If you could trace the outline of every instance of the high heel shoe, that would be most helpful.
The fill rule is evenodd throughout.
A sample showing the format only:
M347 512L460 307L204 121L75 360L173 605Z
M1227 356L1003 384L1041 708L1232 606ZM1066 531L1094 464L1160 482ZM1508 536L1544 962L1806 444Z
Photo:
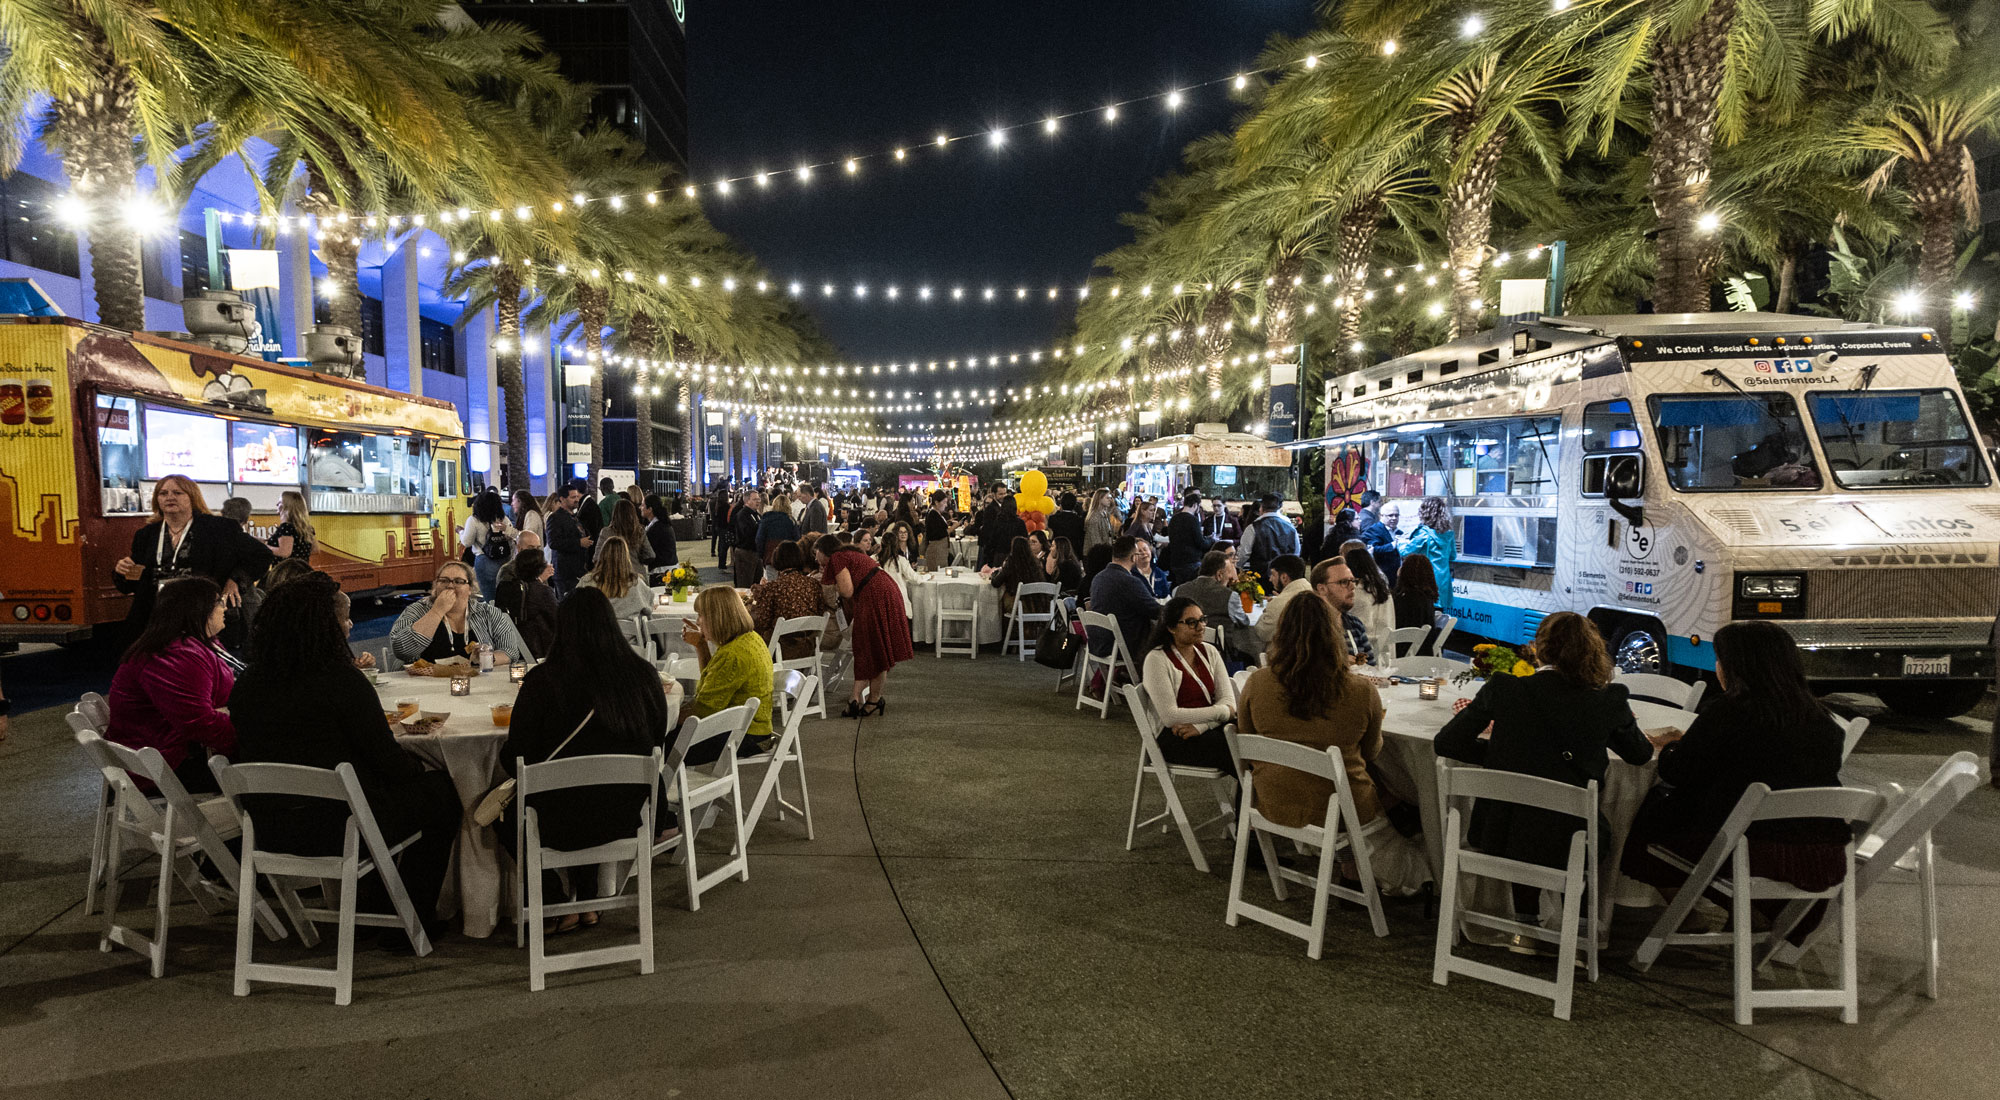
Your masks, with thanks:
M854 700L850 700L846 707L841 713L840 718L862 718L868 711L866 707Z
M880 698L870 702L864 706L862 711L863 715L873 714L880 715L885 713L886 709L886 698Z

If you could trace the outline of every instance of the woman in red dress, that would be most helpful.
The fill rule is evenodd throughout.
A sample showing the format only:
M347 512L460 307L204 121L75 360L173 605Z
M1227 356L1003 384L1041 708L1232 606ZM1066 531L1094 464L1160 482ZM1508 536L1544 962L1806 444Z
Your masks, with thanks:
M848 607L855 664L851 700L842 717L858 717L886 711L886 700L883 696L887 674L894 664L914 657L909 623L900 593L892 578L881 575L878 564L864 552L841 544L836 535L820 538L813 548L823 568L822 584L834 586ZM863 705L863 687L867 687L867 703Z

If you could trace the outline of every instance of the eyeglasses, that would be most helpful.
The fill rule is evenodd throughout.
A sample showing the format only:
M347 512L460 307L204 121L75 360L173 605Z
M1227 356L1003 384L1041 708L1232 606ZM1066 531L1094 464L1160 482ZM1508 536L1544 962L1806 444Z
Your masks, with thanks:
M1205 617L1198 616L1193 618L1185 618L1179 621L1179 625L1184 626L1200 626L1205 624Z
M434 584L441 584L449 586L464 587L470 587L472 582L461 578L445 577L440 577L435 580Z
M1334 580L1327 582L1337 587L1352 588L1358 586L1358 580L1353 578L1339 580Z

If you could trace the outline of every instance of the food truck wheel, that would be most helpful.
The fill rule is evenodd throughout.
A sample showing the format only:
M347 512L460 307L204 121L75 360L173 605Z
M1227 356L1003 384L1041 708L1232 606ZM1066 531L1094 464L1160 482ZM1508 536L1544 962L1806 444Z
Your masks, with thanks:
M1641 620L1629 622L1617 636L1612 648L1612 659L1615 666L1622 672L1667 674L1664 648L1656 624Z
M1984 699L1988 685L1982 680L1928 683L1899 682L1878 685L1873 689L1887 707L1901 715L1917 718L1938 719L1956 717L1967 713Z

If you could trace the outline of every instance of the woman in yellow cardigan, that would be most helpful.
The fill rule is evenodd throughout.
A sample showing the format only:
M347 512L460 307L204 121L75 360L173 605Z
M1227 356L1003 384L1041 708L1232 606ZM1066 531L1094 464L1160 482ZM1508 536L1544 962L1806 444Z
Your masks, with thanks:
M761 705L741 745L738 756L753 756L766 750L772 735L771 725L774 666L765 640L756 633L750 613L733 587L720 584L703 589L694 599L695 620L683 627L683 640L695 649L701 671L694 695L683 714L704 717L758 698ZM723 741L716 738L690 751L685 763L696 765L710 763L720 755Z

